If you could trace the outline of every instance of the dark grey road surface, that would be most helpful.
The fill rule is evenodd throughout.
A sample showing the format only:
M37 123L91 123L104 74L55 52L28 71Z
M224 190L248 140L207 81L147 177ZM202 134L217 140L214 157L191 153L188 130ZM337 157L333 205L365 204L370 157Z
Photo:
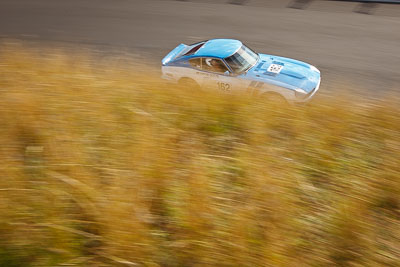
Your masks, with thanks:
M248 0L245 5L226 4L226 0L198 0L188 1L152 0L0 0L0 38L14 38L77 44L93 45L101 48L104 52L123 49L150 59L156 65L167 52L181 42L190 43L200 40L219 37L240 39L259 52L291 57L311 63L321 69L323 77L321 90L330 91L349 85L355 85L362 88L366 95L400 89L400 5L381 5L374 15L352 13L357 3L322 1L316 1L304 11L285 7L290 0Z

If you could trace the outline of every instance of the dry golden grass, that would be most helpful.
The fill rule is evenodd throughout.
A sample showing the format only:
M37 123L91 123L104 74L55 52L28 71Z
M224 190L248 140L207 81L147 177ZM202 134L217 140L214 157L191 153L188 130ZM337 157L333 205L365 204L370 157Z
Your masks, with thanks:
M305 107L285 107L271 109L267 103L244 96L230 96L209 92L193 92L163 83L156 75L129 65L129 60L110 60L99 62L84 53L72 53L55 49L29 49L25 46L11 43L0 46L0 145L0 266L363 266L400 266L400 111L399 98L364 100L356 96L329 96L322 91L316 101Z

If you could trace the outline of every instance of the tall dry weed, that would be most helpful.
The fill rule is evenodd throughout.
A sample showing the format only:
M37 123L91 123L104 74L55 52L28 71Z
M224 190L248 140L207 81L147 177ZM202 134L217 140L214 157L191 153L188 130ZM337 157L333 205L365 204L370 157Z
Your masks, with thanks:
M21 44L2 44L0 58L0 171L0 266L341 266L398 266L400 259L400 128L398 97L365 100L357 95L338 96L321 92L317 99L306 107L275 107L247 96L224 95L214 92L195 92L167 84L155 72L110 59L106 62L84 53L67 53L59 49L33 49Z

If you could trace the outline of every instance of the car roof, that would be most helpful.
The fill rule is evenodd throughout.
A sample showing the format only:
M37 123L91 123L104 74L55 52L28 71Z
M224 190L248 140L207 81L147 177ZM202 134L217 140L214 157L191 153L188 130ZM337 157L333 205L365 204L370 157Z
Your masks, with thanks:
M194 56L199 57L208 57L225 58L230 56L236 52L242 45L242 42L232 39L213 39L206 42L194 55Z

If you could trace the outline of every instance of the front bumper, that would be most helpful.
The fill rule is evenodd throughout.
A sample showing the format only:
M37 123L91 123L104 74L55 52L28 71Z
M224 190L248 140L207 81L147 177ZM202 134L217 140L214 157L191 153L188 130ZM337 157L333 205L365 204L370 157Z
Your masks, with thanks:
M310 101L319 89L320 87L321 82L321 78L320 78L316 87L303 99L297 99L293 102L300 104L304 104Z

